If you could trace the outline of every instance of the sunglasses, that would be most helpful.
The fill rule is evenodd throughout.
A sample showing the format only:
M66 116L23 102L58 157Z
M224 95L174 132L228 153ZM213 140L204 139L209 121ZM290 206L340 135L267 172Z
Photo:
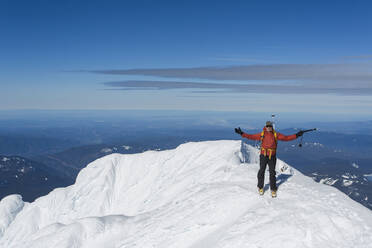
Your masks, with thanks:
M265 127L269 127L273 128L273 126L272 125L268 125Z

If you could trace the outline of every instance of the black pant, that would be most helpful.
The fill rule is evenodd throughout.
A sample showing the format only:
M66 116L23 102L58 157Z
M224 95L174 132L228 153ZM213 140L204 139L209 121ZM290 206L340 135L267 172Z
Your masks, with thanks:
M276 173L275 169L276 163L276 157L274 154L269 160L269 156L265 156L261 154L260 157L260 168L258 172L257 179L258 177L258 188L263 188L264 186L264 180L265 172L267 164L269 165L270 181L270 189L275 191L277 190L276 181Z

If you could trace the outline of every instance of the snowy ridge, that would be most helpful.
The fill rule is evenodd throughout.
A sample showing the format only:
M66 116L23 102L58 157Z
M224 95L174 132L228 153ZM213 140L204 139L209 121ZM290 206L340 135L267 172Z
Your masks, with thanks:
M272 199L267 192L263 197L257 194L256 181L258 155L257 150L238 141L209 141L184 144L173 150L161 151L151 151L140 154L125 155L115 154L106 156L91 163L79 173L75 184L69 187L57 189L31 203L23 203L19 196L8 196L0 201L0 247L59 247L63 248L80 247L190 247L194 248L201 247L338 247L372 247L372 212L332 187L316 183L279 160L277 166L278 171L284 170L278 176L279 191L277 199Z
M2 236L4 232L10 224L15 218L17 214L21 211L24 206L24 202L22 200L21 196L17 195L11 195L2 199L0 203L0 237Z

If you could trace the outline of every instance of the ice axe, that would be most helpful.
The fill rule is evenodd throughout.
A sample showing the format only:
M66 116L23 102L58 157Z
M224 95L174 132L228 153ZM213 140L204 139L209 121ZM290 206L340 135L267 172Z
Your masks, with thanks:
M304 133L312 131L316 131L317 129L318 128L314 128L312 129L302 130L303 134ZM303 136L302 134L300 142L298 146L301 147L302 147Z

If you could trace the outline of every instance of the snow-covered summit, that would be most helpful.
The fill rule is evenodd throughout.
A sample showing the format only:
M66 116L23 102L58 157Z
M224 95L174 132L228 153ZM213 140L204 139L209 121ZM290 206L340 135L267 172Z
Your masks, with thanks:
M332 187L316 183L281 161L277 163L278 175L278 198L272 199L267 193L262 197L257 194L256 182L258 155L257 150L238 141L210 141L184 144L173 150L161 151L149 151L144 153L127 155L114 154L106 156L91 163L79 173L75 184L66 188L59 188L31 203L24 203L19 196L12 195L0 200L0 247L49 247L103 247L107 248L150 247L271 247L372 247L372 212Z

